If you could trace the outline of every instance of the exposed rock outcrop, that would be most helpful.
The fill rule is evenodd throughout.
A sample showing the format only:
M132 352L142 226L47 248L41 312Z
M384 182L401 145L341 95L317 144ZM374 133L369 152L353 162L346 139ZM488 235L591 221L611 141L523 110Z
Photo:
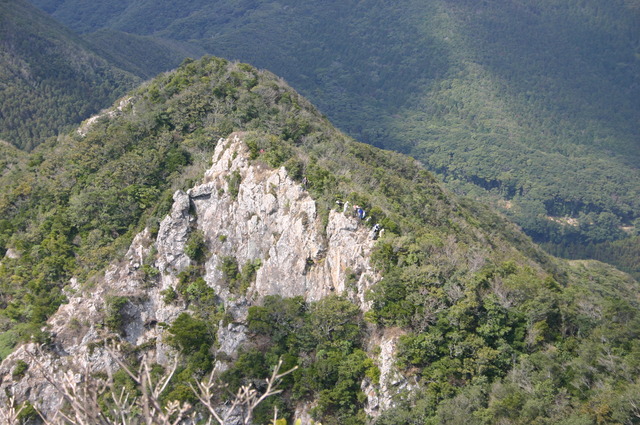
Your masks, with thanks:
M89 118L82 123L77 130L77 133L82 136L86 135L94 123L103 118L109 119L114 117L121 113L126 107L130 105L132 97L128 96L130 97L125 97L120 100L117 106L101 111L100 113Z
M211 168L206 171L203 183L185 192L175 192L172 210L162 222L155 240L148 229L135 236L125 258L109 267L101 278L89 283L71 282L68 301L49 321L53 348L40 353L34 344L23 345L0 365L1 384L0 399L13 392L18 399L29 398L46 414L58 408L63 401L42 374L51 375L69 369L97 372L111 371L118 368L103 346L105 316L114 297L127 298L120 312L125 319L121 338L135 347L145 346L158 363L167 363L172 351L163 341L165 331L157 323L170 323L187 308L184 304L164 302L163 291L178 286L178 274L194 263L185 252L191 233L200 231L208 254L204 261L203 278L220 299L232 321L219 326L217 351L231 357L247 338L244 322L249 306L260 302L265 295L300 296L311 302L331 294L344 294L366 311L365 291L381 277L370 265L370 255L375 241L369 237L369 229L356 218L340 211L328 211L324 221L318 211L316 203L302 185L290 178L285 168L273 169L258 160L251 161L247 147L236 133L228 139L221 139L216 147ZM371 414L391 404L391 393L402 386L393 370L393 352L396 338L385 336L380 341L381 385L362 384L369 397ZM244 294L230 288L221 266L224 259L233 258L238 265L261 260L254 280ZM19 359L30 365L21 380L13 379L11 371ZM156 270L151 277L148 270Z

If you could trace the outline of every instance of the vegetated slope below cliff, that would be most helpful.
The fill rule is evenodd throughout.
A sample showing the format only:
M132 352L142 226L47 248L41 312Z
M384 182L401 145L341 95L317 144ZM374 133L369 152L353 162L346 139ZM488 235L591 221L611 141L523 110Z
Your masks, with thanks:
M20 0L0 1L0 101L2 108L0 115L0 138L26 150L31 150L45 139L73 126L111 104L117 98L140 83L139 78L114 66L96 54L87 43L44 13L27 2Z
M201 376L216 366L232 388L263 376L279 357L300 368L288 382L283 398L272 401L283 411L314 415L325 423L364 423L367 415L378 416L379 424L453 420L487 424L497 420L530 422L595 421L601 416L620 422L632 418L636 394L638 309L637 282L598 263L567 264L546 255L516 228L480 205L448 195L413 159L353 142L330 126L311 105L271 74L219 59L205 58L158 78L126 97L112 110L59 141L39 147L29 163L2 177L3 258L0 270L3 333L0 338L5 356L16 342L31 338L44 345L47 366L88 355L93 367L110 367L100 341L121 338L132 363L144 352L165 366L167 353L181 351L184 361L164 400L194 401L186 385L191 376ZM3 361L3 384L39 394L38 369L30 366L25 347ZM366 226L337 207L336 200L361 205L372 219ZM379 222L386 231L376 242L369 237L369 226ZM236 130L243 141L219 140ZM48 392L49 408L56 405L56 393ZM257 417L268 418L270 406ZM39 329L49 317L49 328Z
M9 173L21 164L25 162L28 155L23 151L20 150L6 141L0 140L0 176L4 175Z

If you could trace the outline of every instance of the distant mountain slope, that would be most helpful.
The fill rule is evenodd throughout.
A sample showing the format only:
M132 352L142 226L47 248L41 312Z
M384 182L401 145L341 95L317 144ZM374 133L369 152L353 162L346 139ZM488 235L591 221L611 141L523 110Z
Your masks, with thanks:
M123 360L136 368L143 357L153 362L153 375L163 372L175 355L180 364L160 401L198 403L188 386L216 368L232 393L241 385L260 382L281 357L287 367L299 367L283 384L284 394L256 416L256 423L269 423L275 405L282 416L302 413L329 425L365 425L373 415L381 425L460 423L473 425L633 423L640 400L640 294L637 281L609 266L593 261L566 262L547 255L514 225L481 204L454 196L414 159L353 141L331 125L310 103L273 74L243 64L209 57L187 62L132 91L99 117L87 121L76 131L44 143L0 179L0 225L7 237L0 239L0 380L0 410L8 405L11 393L52 415L60 409L61 398L42 376L73 365L90 372L90 379L113 378L116 395L137 387L125 374L108 368L115 365L105 350L117 341ZM97 409L115 408L107 394L98 398ZM39 347L40 368L26 351ZM353 205L363 207L367 216L356 218ZM377 222L385 229L376 235L372 228ZM30 342L10 354L16 344Z
M514 218L535 239L558 244L600 242L626 237L620 226L632 227L640 215L640 82L640 9L637 0L576 0L524 4L518 1L487 1L411 0L398 5L377 0L312 2L308 1L197 1L179 6L170 1L140 2L121 0L109 5L71 0L32 0L54 16L82 33L107 28L189 42L219 56L246 61L278 73L314 102L337 126L364 142L409 153L440 175L452 189L488 200Z
M205 51L197 46L182 42L162 39L146 36L141 36L108 29L103 29L83 36L101 56L120 68L145 79L150 79L163 72L177 67L186 57L198 58L204 55Z
M2 0L0 4L0 122L0 137L23 149L31 149L48 137L56 134L62 129L72 124L76 125L81 121L109 104L139 81L138 77L114 67L94 53L85 42L44 13L24 0Z

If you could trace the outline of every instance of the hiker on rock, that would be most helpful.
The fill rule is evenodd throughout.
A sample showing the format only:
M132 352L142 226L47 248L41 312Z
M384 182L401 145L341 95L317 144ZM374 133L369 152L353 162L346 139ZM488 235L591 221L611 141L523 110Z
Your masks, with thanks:
M381 228L380 224L376 223L372 228L369 234L370 239L375 240L376 240L381 233Z

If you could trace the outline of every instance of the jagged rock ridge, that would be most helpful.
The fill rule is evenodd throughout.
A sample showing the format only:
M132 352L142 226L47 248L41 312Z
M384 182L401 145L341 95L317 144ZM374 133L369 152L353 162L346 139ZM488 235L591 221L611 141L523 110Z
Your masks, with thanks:
M126 297L128 301L122 313L126 320L121 338L133 346L150 348L149 354L160 364L166 364L176 352L162 341L166 332L158 323L170 323L188 308L184 303L168 303L163 300L163 291L178 286L179 274L195 262L184 251L191 232L202 232L209 254L205 261L203 279L214 289L232 320L217 331L218 351L232 357L247 337L245 322L249 305L258 304L265 295L302 296L308 301L316 301L330 294L345 294L365 312L369 307L363 295L382 276L370 265L370 256L374 243L367 224L341 209L330 211L326 222L319 216L315 202L303 186L289 177L284 167L274 169L259 161L250 161L248 148L241 139L242 134L234 134L227 139L220 139L213 155L213 165L206 171L203 183L185 192L176 191L171 213L162 221L156 239L147 228L135 237L125 257L108 268L103 277L90 286L72 280L69 291L69 300L51 319L52 349L41 352L33 343L22 346L2 363L0 375L4 376L0 398L12 393L19 400L27 398L45 414L52 414L64 402L44 376L52 377L67 370L86 370L92 373L116 370L117 365L101 344L107 336L103 327L109 296ZM402 377L393 368L393 350L397 336L380 335L374 345L380 344L381 387L362 383L370 401L370 414L390 405L394 387L406 387ZM234 293L226 281L221 265L223 258L235 258L238 264L260 259L261 265L245 294ZM30 365L25 377L16 382L11 379L12 370L20 359ZM142 264L151 264L160 272L152 283L143 271ZM230 190L232 178L240 179L237 188ZM347 285L347 273L358 278ZM226 365L218 360L217 369L224 370Z

